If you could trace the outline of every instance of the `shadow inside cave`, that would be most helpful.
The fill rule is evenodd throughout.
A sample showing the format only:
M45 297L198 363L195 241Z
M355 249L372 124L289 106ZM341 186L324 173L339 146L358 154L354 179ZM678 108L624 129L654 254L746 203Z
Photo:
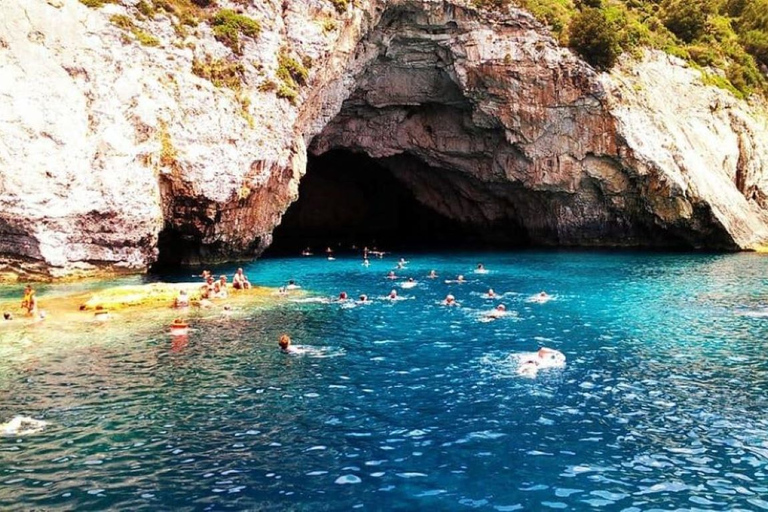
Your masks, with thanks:
M417 200L417 194L382 163L364 154L337 149L318 156L309 155L307 171L300 184L298 200L290 206L273 234L273 242L266 255L297 254L309 246L315 253L331 246L335 251L366 247L384 250L402 250L415 251L459 249L496 249L528 246L527 237L517 229L506 226L480 226L444 215ZM442 172L422 165L425 173Z

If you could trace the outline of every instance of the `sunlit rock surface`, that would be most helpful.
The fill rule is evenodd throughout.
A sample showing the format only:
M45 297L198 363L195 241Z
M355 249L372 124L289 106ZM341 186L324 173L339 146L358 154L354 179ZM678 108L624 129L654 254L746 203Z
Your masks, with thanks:
M142 20L130 1L92 9L75 0L11 0L0 5L0 264L7 275L58 276L105 271L140 271L155 263L205 263L254 257L271 243L271 233L297 194L309 154L338 149L368 154L409 188L419 201L440 214L492 235L503 244L755 248L768 241L766 206L768 143L765 108L737 100L724 91L702 85L698 73L661 54L649 54L640 62L625 62L611 74L597 74L568 50L559 48L542 27L523 11L488 15L454 1L363 1L339 14L327 1L261 2L239 8L263 25L258 38L243 38L243 55L239 57L215 39L209 25L178 31L178 21L163 12ZM192 72L194 61L235 58L243 64L239 88L219 87ZM308 64L309 77L293 102L279 96L278 55L282 52ZM144 46L109 20L117 14L135 18L138 27L158 38L158 46Z

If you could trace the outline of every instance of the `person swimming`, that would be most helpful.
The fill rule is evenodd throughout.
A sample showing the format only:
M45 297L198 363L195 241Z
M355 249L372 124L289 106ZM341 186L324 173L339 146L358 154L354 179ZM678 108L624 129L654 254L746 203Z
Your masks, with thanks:
M288 285L285 286L285 289L288 290L293 290L302 288L300 286L296 284L294 280L289 280Z
M541 292L537 294L532 296L527 300L528 302L545 303L552 299L552 296L548 294L544 291L541 291Z
M478 263L476 268L475 271L477 273L485 273L489 272L487 270L482 263Z
M483 315L487 318L492 320L500 318L506 316L508 313L504 304L499 304L492 310Z
M364 259L362 265L366 267L369 267L370 265L370 263L367 257L365 258Z
M397 291L394 289L392 289L388 296L388 299L391 300L397 300L398 298Z
M366 294L362 294L359 296L358 303L369 303L369 300L367 295Z
M490 288L485 296L485 298L487 298L491 299L496 298L496 295L493 289L491 287L491 290Z
M344 301L348 300L348 296L347 292L343 291L341 292L340 293L338 299L340 301Z
M394 271L389 271L386 277L388 279L397 279L397 277Z
M399 285L403 288L408 289L415 287L417 284L413 277L409 277L407 281L400 284L402 285Z
M437 278L438 276L435 270L430 270L430 271L427 277L431 279Z
M282 334L278 340L278 344L280 348L283 352L287 353L291 351L291 341L290 337L286 334Z
M312 256L313 254L311 251L310 247L306 247L302 252L301 255L304 256Z
M449 306L459 306L458 302L456 302L455 298L452 294L448 294L443 302L444 305Z

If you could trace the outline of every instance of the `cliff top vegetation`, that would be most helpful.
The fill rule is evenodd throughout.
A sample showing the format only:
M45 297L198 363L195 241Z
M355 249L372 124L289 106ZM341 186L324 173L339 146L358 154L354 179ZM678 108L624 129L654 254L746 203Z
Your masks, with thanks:
M768 90L768 0L471 0L477 7L495 9L515 5L529 11L541 21L547 24L561 44L571 47L598 69L610 69L623 52L635 52L644 47L656 48L689 61L693 65L701 68L710 83L730 90L741 97L756 93L766 94Z

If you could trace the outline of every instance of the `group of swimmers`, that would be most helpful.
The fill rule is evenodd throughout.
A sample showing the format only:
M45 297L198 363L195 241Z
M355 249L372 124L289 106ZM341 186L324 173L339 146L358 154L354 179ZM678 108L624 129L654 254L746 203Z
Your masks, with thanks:
M566 357L559 351L544 347L533 353L515 354L509 356L515 359L517 372L520 376L534 377L541 368L563 367ZM483 316L486 321L498 319L510 314L505 304L499 303L490 311L486 312ZM292 347L290 338L287 334L283 334L279 337L278 344L280 350L286 353L296 353L300 351ZM408 261L401 257L396 264L396 269L388 271L386 278L391 280L400 279L395 271L406 269ZM543 303L548 301L553 297L543 291L528 298L528 302ZM446 306L460 306L455 296L449 293L441 303ZM404 281L400 282L400 288L413 288L418 284L413 277L409 277ZM459 275L454 279L445 279L445 284L462 284L468 282L463 275ZM331 301L342 302L352 301L346 291L341 291L336 299L324 299ZM383 299L393 301L402 300L395 288ZM487 299L497 299L501 297L490 287L483 297ZM474 270L475 274L487 274L488 270L479 262ZM357 301L359 305L371 302L367 294L360 294ZM281 288L281 292L300 287L294 281L290 281L288 286ZM430 270L426 277L431 280L439 277L435 270ZM369 267L368 251L364 251L363 265ZM307 250L303 255L308 255L312 252Z

